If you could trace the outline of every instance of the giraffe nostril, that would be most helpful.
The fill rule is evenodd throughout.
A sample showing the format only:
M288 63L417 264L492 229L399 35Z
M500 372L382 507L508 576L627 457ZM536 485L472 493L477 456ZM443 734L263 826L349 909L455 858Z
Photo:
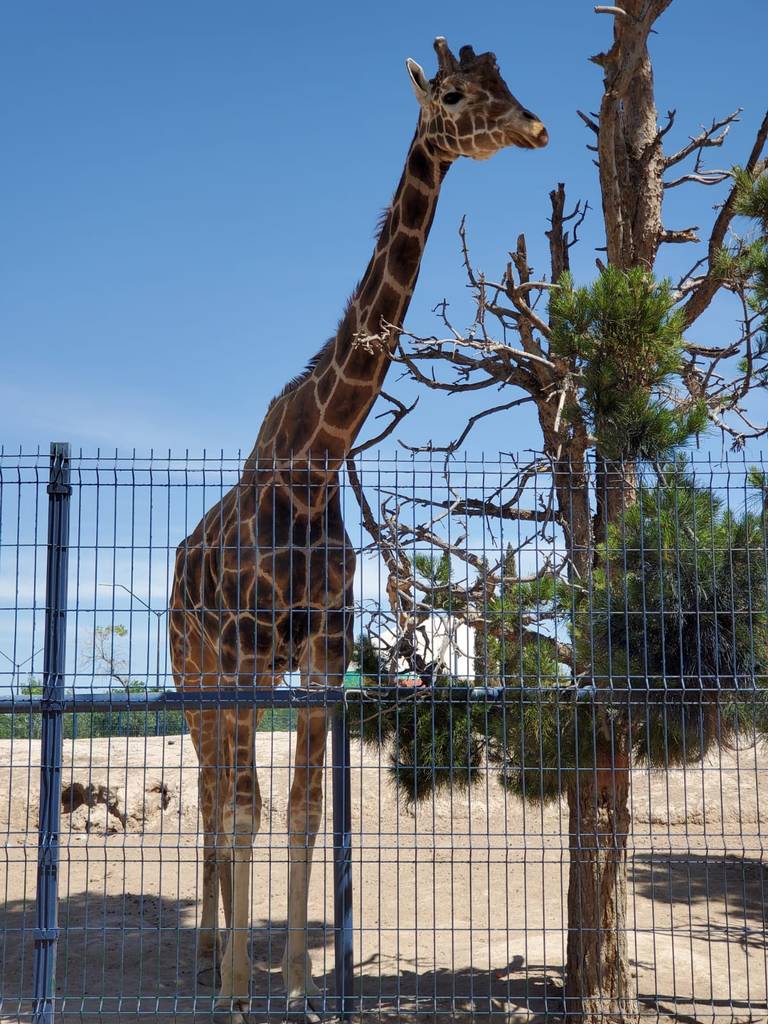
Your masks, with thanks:
M531 121L537 121L538 119L535 114L530 111L526 109L522 111L524 119Z

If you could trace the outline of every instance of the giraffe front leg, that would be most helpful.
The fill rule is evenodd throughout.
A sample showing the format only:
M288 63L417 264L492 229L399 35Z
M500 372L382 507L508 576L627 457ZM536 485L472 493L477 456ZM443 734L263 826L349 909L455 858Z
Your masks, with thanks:
M248 945L251 920L250 882L253 839L259 830L261 803L255 768L239 769L237 775L234 812L224 816L223 831L231 849L230 872L221 865L220 877L223 898L226 903L225 910L227 941L221 964L221 983L214 1010L213 1020L218 1024L247 1024L250 999L251 967Z
M298 718L295 768L289 803L289 833L290 837L288 903L288 935L282 966L289 1012L299 1014L309 1021L320 1021L317 997L323 994L313 980L311 958L308 951L307 916L308 893L315 841L322 814L322 775L327 733L326 712L321 707L301 710Z
M248 940L250 925L250 891L251 849L249 841L248 847L240 846L236 847L233 854L231 921L226 949L221 963L221 984L215 1006L214 1021L218 1024L247 1024L250 999L251 965L248 949Z
M203 986L217 988L220 980L221 944L219 929L219 900L220 870L224 867L223 858L227 860L231 857L229 842L223 849L218 837L217 808L219 777L218 769L202 767L198 777L199 804L203 821L204 837L203 883L202 890L202 911L197 935L196 966L198 983Z
M220 977L221 945L218 925L219 903L219 852L217 848L217 837L206 829L204 840L205 846L203 874L202 910L197 939L197 949L196 958L198 983L203 986L214 988L218 986Z

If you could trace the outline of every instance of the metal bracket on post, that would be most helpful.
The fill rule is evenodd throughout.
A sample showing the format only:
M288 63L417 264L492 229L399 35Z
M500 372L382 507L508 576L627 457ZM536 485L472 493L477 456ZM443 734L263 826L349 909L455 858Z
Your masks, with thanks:
M338 1015L343 1017L352 1014L353 990L353 931L352 896L350 740L346 703L341 701L333 716L332 729L332 766L334 861L334 902L335 990Z
M40 803L36 898L36 918L33 972L33 1024L53 1024L55 1005L55 967L58 937L58 885L62 758L62 712L64 693L68 559L70 483L70 448L68 443L52 443L50 453L45 616L42 710Z

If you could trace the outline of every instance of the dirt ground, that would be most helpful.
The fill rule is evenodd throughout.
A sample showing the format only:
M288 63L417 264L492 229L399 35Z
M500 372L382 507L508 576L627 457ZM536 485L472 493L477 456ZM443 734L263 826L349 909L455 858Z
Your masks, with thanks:
M560 1012L568 861L565 807L523 807L488 776L467 794L443 795L413 813L400 804L380 755L352 744L355 983L373 1020L454 1019L555 1020ZM187 737L65 741L64 786L70 812L63 814L57 985L64 1017L85 1021L210 1019L211 990L197 984L194 934L201 878L195 754ZM636 769L632 787L634 829L629 862L630 955L637 972L642 1014L656 1021L768 1021L765 905L768 887L760 808L768 789L768 755L753 749L725 753L695 769L662 774ZM0 1022L27 1020L30 1007L40 749L38 741L0 741L0 900ZM257 759L264 809L254 854L252 905L253 1020L262 1020L266 997L282 995L279 967L285 936L288 769L293 734L258 733ZM333 892L331 800L327 798L310 893L310 938L317 980L333 991Z

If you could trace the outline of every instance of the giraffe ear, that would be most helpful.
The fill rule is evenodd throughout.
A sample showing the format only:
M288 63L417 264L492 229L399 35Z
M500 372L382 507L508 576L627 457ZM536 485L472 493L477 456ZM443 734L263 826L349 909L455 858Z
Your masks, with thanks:
M429 92L429 84L422 67L415 61L411 58L407 58L406 63L407 70L418 102L422 105L426 102Z

